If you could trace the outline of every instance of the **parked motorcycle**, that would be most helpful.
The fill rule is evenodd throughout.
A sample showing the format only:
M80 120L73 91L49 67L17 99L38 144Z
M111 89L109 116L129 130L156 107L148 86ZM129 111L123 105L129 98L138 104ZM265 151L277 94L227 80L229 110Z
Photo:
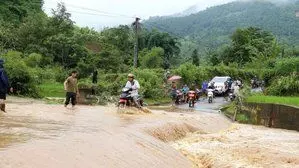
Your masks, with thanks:
M188 99L189 107L194 107L195 103L196 96L196 92L194 91L189 91L188 94Z
M118 103L118 107L122 107L123 108L127 106L130 107L137 107L137 106L134 101L132 95L131 97L132 88L126 88L126 87L122 89L122 92ZM142 97L140 96L138 96L137 101L141 107L144 103Z

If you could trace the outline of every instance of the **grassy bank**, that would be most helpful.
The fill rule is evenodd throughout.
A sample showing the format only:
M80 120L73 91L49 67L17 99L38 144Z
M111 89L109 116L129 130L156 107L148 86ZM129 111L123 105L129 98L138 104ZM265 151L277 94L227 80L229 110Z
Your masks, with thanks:
M59 83L44 83L46 84L42 84L38 86L40 91L39 93L41 97L65 97L65 92L63 86L63 84Z
M285 105L298 106L299 108L299 97L285 97L271 96L255 95L247 98L246 101L252 103L266 103L281 104Z

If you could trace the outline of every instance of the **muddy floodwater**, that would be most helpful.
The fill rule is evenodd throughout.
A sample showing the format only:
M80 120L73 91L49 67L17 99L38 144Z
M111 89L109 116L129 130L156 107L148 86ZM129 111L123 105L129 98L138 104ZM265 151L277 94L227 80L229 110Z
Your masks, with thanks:
M40 101L16 98L9 98L7 106L7 113L0 113L0 168L73 168L126 167L171 168L176 167L180 168L197 167L299 167L299 136L298 132L232 123L216 111L206 112L175 109L171 110L152 109L150 114L146 113L118 113L116 108L112 107L92 106L79 106L74 109L67 109L60 105L50 105Z

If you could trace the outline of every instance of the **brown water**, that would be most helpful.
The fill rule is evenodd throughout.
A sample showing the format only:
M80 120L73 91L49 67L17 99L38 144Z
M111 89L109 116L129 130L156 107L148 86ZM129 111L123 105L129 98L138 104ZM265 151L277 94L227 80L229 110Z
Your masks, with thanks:
M110 107L79 106L74 109L66 109L61 105L49 105L33 100L17 99L13 98L8 105L8 113L0 113L0 168L71 168L128 167L186 168L195 166L202 167L299 167L299 132L275 129L246 125L233 124L225 118L217 113L198 112L193 110L181 112L177 110L170 112L152 110L152 114L137 113L123 114L117 113L117 109Z
M67 168L82 167L165 167L191 167L191 162L170 146L147 134L144 128L152 125L156 126L160 124L160 119L165 118L163 114L131 115L116 114L116 109L112 108L85 106L80 106L73 110L64 108L60 105L48 105L41 103L20 102L15 104L8 104L8 113L0 115L0 167L36 168L59 167Z

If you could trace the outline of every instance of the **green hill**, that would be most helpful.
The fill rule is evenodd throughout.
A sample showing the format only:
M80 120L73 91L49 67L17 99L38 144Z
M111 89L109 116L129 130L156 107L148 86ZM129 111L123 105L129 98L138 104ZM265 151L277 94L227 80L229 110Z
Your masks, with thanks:
M42 12L42 9L41 8L43 4L43 0L1 0L0 5L0 23L3 22L9 23L18 24L26 17L31 13L37 13Z
M219 6L212 7L198 13L183 17L153 17L143 23L148 28L154 28L174 34L178 36L188 37L194 39L203 47L216 47L222 44L229 42L229 36L238 28L242 28L251 26L258 27L271 32L283 43L286 43L293 46L299 44L299 18L296 18L295 12L299 9L299 0L295 0L288 3L274 4L268 1L238 1Z

